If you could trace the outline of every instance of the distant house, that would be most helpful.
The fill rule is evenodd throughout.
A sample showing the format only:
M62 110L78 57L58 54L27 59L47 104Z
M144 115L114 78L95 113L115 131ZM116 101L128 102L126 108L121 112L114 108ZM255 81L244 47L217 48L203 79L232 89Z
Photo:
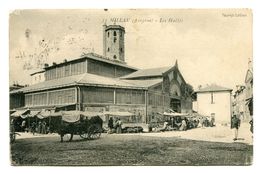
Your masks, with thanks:
M31 74L30 73L31 79L31 85L39 83L45 81L45 69L41 69L37 71Z
M24 106L24 95L21 95L21 93L13 93L15 94L10 94L10 98L9 105L10 110L15 109L13 108L18 108ZM24 88L25 86L17 84L14 84L9 87L10 92L13 91L14 91Z
M212 116L216 117L215 118L215 122L221 124L230 124L231 116L232 112L231 111L232 108L231 103L231 95L232 89L227 88L219 86L214 84L215 85L210 85L206 87L200 89L196 91L197 95L197 101L193 104L198 106L197 107L197 112L203 115Z

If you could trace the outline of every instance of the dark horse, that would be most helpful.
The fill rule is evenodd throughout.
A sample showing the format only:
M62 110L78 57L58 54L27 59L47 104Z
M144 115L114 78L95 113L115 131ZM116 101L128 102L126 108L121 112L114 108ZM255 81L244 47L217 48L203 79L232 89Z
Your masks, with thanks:
M72 123L61 121L61 124L58 132L61 138L61 142L63 142L64 137L66 134L68 141L72 141L73 137L73 135L80 135L81 138L86 139L95 139L100 137L100 135L103 130L102 128L103 124L103 120L98 116L94 116L89 119L85 117L81 117L79 121Z

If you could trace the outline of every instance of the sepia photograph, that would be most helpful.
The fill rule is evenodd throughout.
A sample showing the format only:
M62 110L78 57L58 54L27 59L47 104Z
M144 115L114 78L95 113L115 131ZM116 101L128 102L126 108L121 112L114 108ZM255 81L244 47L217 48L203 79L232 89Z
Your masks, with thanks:
M253 135L254 131L253 114L253 11L247 8L205 9L190 8L192 9L26 9L12 10L9 15L9 105L10 165L15 166L249 166L253 164Z

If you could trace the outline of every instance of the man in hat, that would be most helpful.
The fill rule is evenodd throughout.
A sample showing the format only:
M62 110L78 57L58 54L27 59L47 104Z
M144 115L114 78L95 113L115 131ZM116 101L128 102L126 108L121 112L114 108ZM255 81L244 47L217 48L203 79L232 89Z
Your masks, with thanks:
M231 129L234 129L234 139L232 140L236 141L238 136L238 130L240 126L240 120L237 115L234 114L232 117L231 122Z

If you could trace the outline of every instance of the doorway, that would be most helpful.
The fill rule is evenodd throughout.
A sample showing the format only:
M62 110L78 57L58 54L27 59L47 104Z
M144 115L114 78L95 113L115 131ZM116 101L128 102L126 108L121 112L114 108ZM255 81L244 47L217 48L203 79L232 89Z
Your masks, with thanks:
M181 103L179 99L174 99L172 98L170 102L170 108L174 111L180 113L181 113Z

